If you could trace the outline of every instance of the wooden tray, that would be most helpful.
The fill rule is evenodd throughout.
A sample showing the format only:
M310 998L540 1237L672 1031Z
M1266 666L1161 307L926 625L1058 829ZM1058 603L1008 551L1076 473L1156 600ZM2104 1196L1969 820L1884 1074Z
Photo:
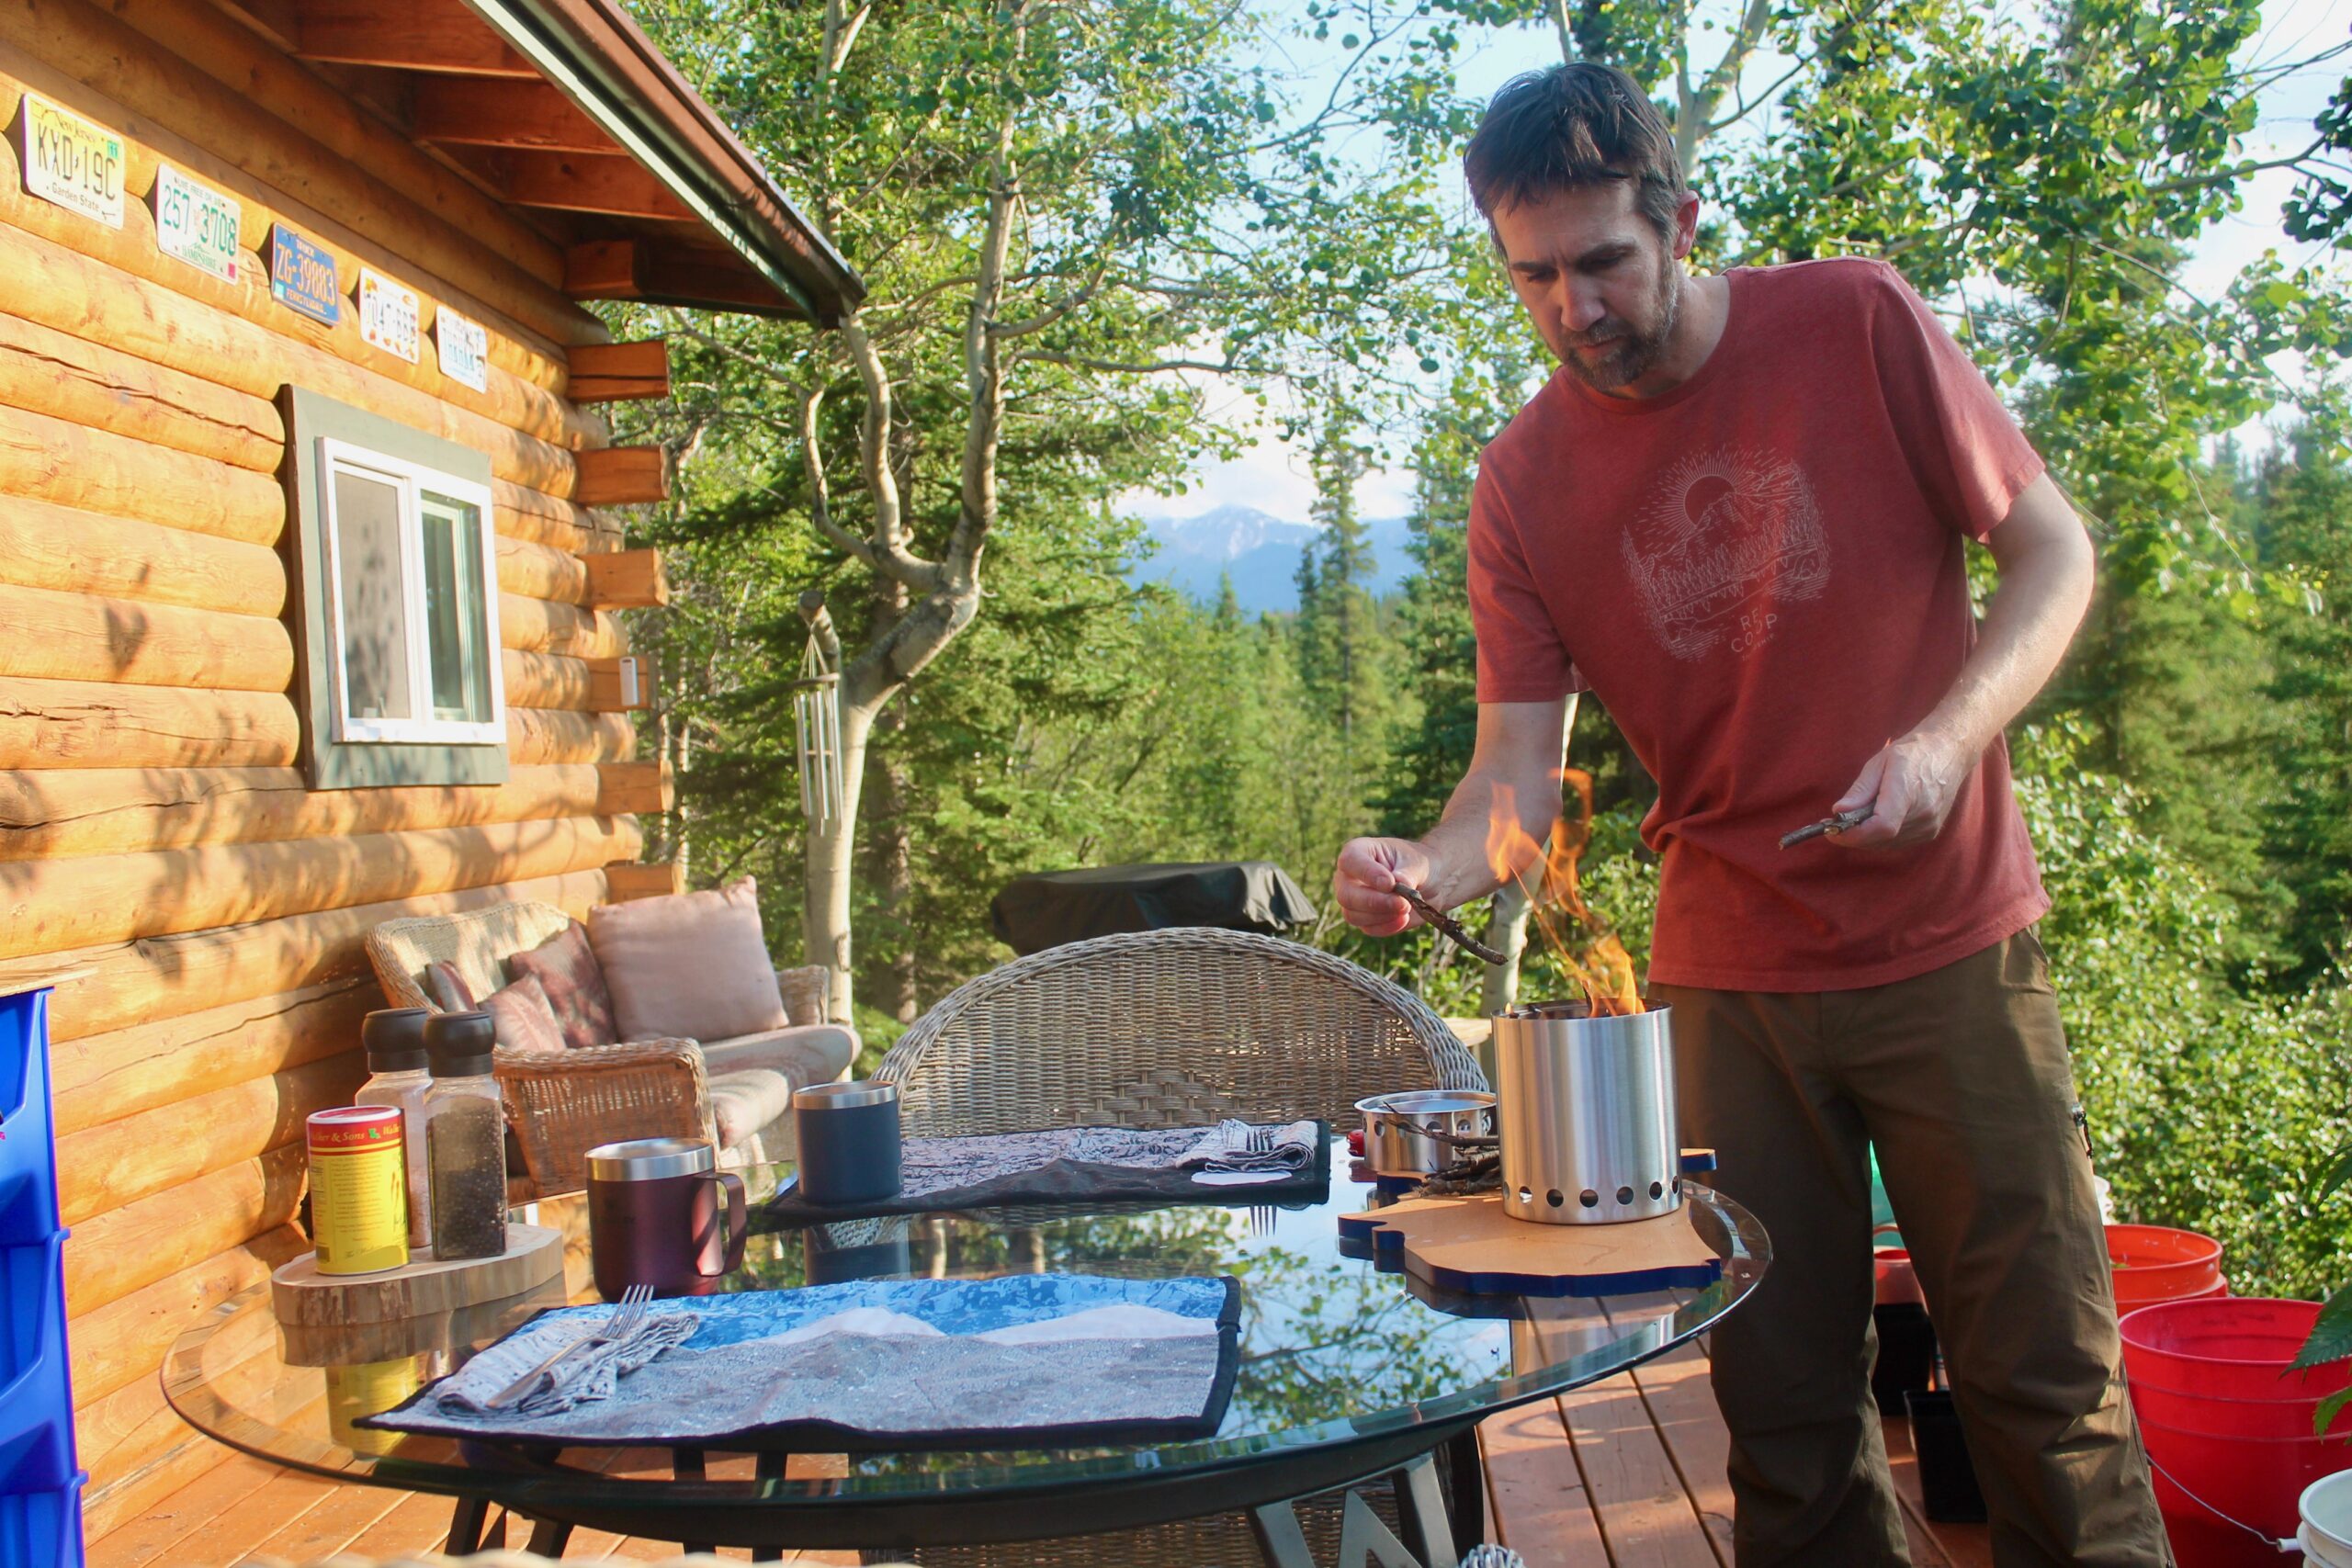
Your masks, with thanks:
M362 1275L329 1275L319 1273L314 1254L303 1255L279 1267L272 1275L273 1306L281 1323L322 1327L383 1323L442 1313L527 1292L563 1273L563 1235L559 1230L509 1222L506 1251L497 1258L442 1262L425 1254L397 1269Z
M1370 1244L1376 1258L1399 1262L1406 1271L1442 1291L1470 1294L1512 1294L1545 1297L1625 1294L1667 1288L1701 1288L1717 1280L1722 1261L1692 1229L1690 1206L1654 1219L1606 1224L1549 1225L1513 1219L1505 1213L1498 1193L1474 1196L1410 1198L1374 1211L1341 1215L1338 1223L1342 1239Z

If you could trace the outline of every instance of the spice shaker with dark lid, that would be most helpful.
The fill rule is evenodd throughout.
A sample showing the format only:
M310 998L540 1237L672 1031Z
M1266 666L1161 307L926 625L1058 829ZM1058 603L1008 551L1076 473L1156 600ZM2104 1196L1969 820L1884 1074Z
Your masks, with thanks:
M487 1012L435 1014L424 1026L424 1042L431 1059L433 1084L425 1101L433 1251L442 1261L500 1256L506 1249L504 1126L500 1093L493 1074L494 1024Z
M433 1010L425 1008L402 1008L371 1010L363 1020L362 1043L370 1073L379 1074L424 1070L427 1065L424 1029Z
M476 1077L492 1072L492 1052L495 1043L495 1024L491 1015L483 1010L430 1014L422 1029L423 1044L430 1058L431 1070L436 1078Z

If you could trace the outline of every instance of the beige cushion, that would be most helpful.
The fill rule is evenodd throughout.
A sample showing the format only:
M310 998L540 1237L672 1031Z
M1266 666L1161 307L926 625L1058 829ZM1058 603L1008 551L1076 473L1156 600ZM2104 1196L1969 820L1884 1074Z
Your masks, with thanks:
M833 1081L854 1062L859 1040L854 1032L840 1026L821 1025L791 1027L723 1040L700 1042L707 1072L714 1074L754 1069L782 1071L797 1088Z
M714 1041L781 1028L787 1023L772 960L765 948L752 879L746 877L722 890L665 896L597 907L590 911L589 936L613 1002L620 1039L630 1040L672 1036Z
M795 1086L788 1075L766 1068L715 1074L707 1081L715 1130L721 1148L734 1148L788 1111Z

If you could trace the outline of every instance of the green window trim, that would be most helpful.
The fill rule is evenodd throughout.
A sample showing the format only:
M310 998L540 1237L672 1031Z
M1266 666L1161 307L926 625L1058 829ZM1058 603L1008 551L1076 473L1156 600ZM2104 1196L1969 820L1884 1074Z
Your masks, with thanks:
M313 790L503 784L508 774L489 457L485 454L290 385L277 399L285 423L288 612L298 659L294 695L301 721L300 763ZM339 575L344 552L330 547L337 537L375 547L364 570ZM357 617L360 599L372 624L338 637L338 609Z

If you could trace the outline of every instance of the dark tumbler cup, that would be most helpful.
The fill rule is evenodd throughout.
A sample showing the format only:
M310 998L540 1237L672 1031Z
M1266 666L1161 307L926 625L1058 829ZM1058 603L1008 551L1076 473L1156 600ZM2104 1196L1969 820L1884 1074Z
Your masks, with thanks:
M715 1151L707 1141L686 1138L655 1138L595 1146L588 1155L587 1193L594 1279L605 1300L615 1301L631 1285L647 1284L660 1296L704 1295L742 1263L747 1232L746 1192L740 1176L717 1170ZM721 1225L718 1193L726 1192L726 1218Z
M793 1097L800 1190L807 1202L822 1206L845 1206L878 1202L896 1196L900 1190L900 1121L898 1086L888 1082L846 1082L799 1089Z

